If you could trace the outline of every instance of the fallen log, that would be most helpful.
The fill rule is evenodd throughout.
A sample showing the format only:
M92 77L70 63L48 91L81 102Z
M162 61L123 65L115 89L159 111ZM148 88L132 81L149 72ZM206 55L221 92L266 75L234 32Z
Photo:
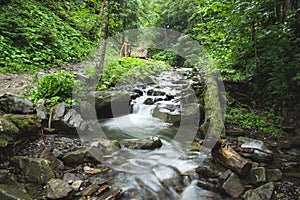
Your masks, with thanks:
M250 172L252 165L253 164L241 156L236 152L228 145L224 142L220 141L218 141L212 150L212 156L222 165L230 169L243 176L248 174Z

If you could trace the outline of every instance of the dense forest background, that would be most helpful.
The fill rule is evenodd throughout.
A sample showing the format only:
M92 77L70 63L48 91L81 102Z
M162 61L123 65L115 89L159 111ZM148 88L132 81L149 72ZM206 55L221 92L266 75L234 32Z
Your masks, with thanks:
M104 17L107 17L107 32L106 37L134 28L151 26L172 29L188 35L203 45L216 62L216 66L225 80L248 82L253 94L265 103L283 105L289 102L294 102L299 99L300 79L300 66L299 62L300 56L300 0L197 0L193 1L187 0L133 0L129 1L115 0L76 0L72 1L58 0L39 1L35 0L1 0L0 5L0 71L7 73L33 72L39 69L46 69L82 61L99 43L102 35ZM154 58L164 60L174 65L181 65L185 61L169 52L155 51L152 53Z

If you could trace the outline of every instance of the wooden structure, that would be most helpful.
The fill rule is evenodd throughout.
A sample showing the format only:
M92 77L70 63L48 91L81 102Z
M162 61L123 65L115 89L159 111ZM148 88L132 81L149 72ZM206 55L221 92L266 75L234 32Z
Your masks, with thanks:
M147 49L145 45L141 45L137 47L135 47L129 43L128 42L124 42L120 50L120 56L122 57L131 56L131 57L146 58L147 56Z

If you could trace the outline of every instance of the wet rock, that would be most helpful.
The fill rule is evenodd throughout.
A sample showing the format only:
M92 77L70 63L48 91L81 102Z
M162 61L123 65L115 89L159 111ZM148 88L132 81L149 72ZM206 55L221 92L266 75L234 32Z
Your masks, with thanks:
M6 113L17 114L29 114L34 112L34 110L33 103L29 100L25 98L23 98L10 94L5 94L0 96L0 110Z
M90 166L84 166L83 170L84 170L85 173L90 174L96 174L101 172L101 169L89 167Z
M147 98L144 103L146 105L153 105L154 103L154 99L152 98Z
M90 196L94 194L99 188L99 185L95 184L91 184L91 185L85 188L81 193L82 196Z
M118 151L120 149L120 145L119 141L115 140L109 140L101 138L96 141L92 142L90 146L93 147L97 148L102 151L106 153L112 153Z
M216 184L214 183L209 182L209 181L204 180L200 180L197 182L197 186L202 187L200 188L211 190L215 190L216 188Z
M14 140L20 135L20 131L19 130L15 124L9 121L8 120L1 117L0 118L0 147L6 147L8 144L13 143Z
M179 124L181 120L181 115L180 113L176 111L172 112L169 110L165 108L162 108L157 106L153 109L152 116L160 119L165 122L170 123L175 125L179 125Z
M121 148L125 148L123 147L134 149L152 149L159 148L163 145L162 144L161 140L157 137L148 137L144 139L124 139L120 141L120 144Z
M259 167L251 169L250 174L250 181L252 184L256 184L261 182L265 182L266 180L266 169L263 167Z
M45 194L46 192L46 197L52 199L59 199L68 196L69 192L73 191L72 190L71 186L67 183L60 179L51 179L47 184Z
M203 189L199 187L194 183L193 183L186 187L181 195L181 200L199 200L197 199L206 200L221 200L221 197L217 194L214 192L209 190Z
M243 193L245 189L241 183L239 178L235 173L231 173L231 174L225 182L223 183L222 188L224 191L232 197L234 198L238 198Z
M271 182L269 182L257 188L246 191L243 197L246 200L267 200L271 199L271 197L273 193L274 188L274 184Z
M28 194L25 189L23 184L18 183L14 183L12 184L0 184L0 199L7 200L21 200L19 199L26 200L30 200L32 199Z
M238 142L241 146L241 148L245 149L246 153L243 153L243 156L250 158L254 161L259 162L265 162L267 163L272 161L273 159L273 153L266 147L262 141L249 138L245 137L238 137ZM248 149L253 149L253 153L247 153L249 152Z
M55 177L55 175L52 169L51 168L50 163L48 160L41 158L31 158L20 156L16 156L12 158L12 161L19 166L23 173L26 178L31 181L39 184L43 184L47 183L50 179Z
M80 112L79 112L83 119L86 120L94 120L96 117L96 112L95 108L92 104L87 101L84 101L80 102Z
M231 170L227 170L221 174L219 178L222 183L224 183L232 173L232 171Z
M95 92L91 92L87 97L88 97L88 101L93 104L93 98L94 100L96 112L98 119L105 118L116 117L128 114L128 108L130 100L130 95L127 93L119 91L99 91Z
M81 164L87 162L94 162L96 161L94 157L92 156L90 152L90 148L89 148L84 147L77 150L66 153L62 158L62 161L66 164Z
M200 167L196 168L196 173L198 173L201 177L208 178L213 178L218 177L218 173L217 175L216 173L211 166L198 166Z
M280 169L266 169L266 178L268 182L270 182L279 181L281 178L282 177L282 173Z
M147 91L147 95L150 96L164 96L166 93L163 91L151 89Z

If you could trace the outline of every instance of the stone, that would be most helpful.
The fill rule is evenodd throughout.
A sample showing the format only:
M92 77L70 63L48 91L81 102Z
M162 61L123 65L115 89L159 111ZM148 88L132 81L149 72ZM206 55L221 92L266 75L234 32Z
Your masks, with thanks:
M17 114L30 114L34 112L34 107L32 102L26 98L19 97L11 94L4 94L0 96L0 110L6 113Z
M268 182L280 181L279 180L281 179L282 175L282 173L280 169L267 169L266 172L266 178Z
M152 98L147 98L144 103L146 105L153 105L154 103L154 99Z
M92 156L90 152L89 153L90 148L89 148L84 147L74 151L68 152L62 157L62 161L66 164L81 164L87 162L94 162L96 161L94 157Z
M56 158L52 151L47 147L45 147L43 151L41 153L39 157L41 158L48 159L46 160L50 161L51 167L53 170L62 170L64 169L64 165L62 161Z
M87 96L89 103L93 104L94 103L96 111L97 117L99 119L105 118L116 117L128 114L128 108L130 100L130 94L120 91L99 91L95 92L90 92Z
M12 184L0 184L0 199L7 200L21 200L19 199L26 200L30 200L32 199L28 194L25 189L23 184L19 183L14 183Z
M153 136L142 139L124 139L120 141L120 144L121 148L125 148L124 147L132 149L152 149L159 148L163 145L162 144L161 140L157 137L151 137Z
M200 166L196 168L196 173L198 173L201 177L208 178L213 178L218 177L218 176L211 167L212 166L207 166L203 165L205 166Z
M163 96L167 94L163 91L151 89L147 91L147 95L150 96Z
M250 182L253 184L262 183L260 182L265 182L266 180L266 169L263 167L259 167L251 169L250 174Z
M71 186L67 183L60 179L51 179L46 185L45 193L47 198L54 199L59 199L65 197L69 196L68 195L72 190Z
M58 104L53 108L52 119L52 120L56 121L61 119L65 114L67 111L67 107L68 107L66 103L64 102Z
M232 171L230 170L226 170L224 173L223 171L219 178L222 183L224 183L232 173Z
M99 185L95 184L92 184L90 185L81 192L81 195L84 196L90 196L92 195L99 189Z
M40 119L44 120L48 119L48 110L45 105L45 101L43 99L39 99L41 100L38 100L36 107L36 114Z
M0 147L5 147L9 144L14 142L16 138L20 136L20 132L16 125L8 120L1 117L0 118Z
M101 172L101 170L97 168L93 168L88 166L84 166L83 170L84 170L85 173L90 174L96 174Z
M73 182L71 186L71 187L74 191L78 191L81 186L83 182L82 180L77 180Z
M253 153L244 153L243 156L250 158L251 158L251 160L258 162L263 162L268 163L272 161L273 159L273 153L266 147L262 141L249 138L245 137L238 137L238 142L241 146L242 149L253 149Z
M239 178L235 173L231 173L231 174L225 182L223 183L222 188L225 192L231 196L231 197L236 198L240 197L241 193L242 195L245 189L241 183Z
M273 182L269 182L257 188L248 190L244 193L243 198L246 200L270 200L272 196L274 190L274 186Z
M46 184L50 179L55 177L55 175L48 160L41 158L30 158L22 156L16 156L12 158L12 161L19 166L23 173L26 178L31 181L40 184Z
M216 193L210 190L207 190L199 187L195 184L192 182L189 186L185 188L181 195L181 196L182 197L177 199L186 200L194 200L198 199L205 200L210 200L221 199L221 197Z
M171 111L165 108L157 106L153 109L152 116L160 119L165 122L170 123L175 125L179 125L179 124L181 120L181 115L177 110L173 111Z
M63 177L63 181L68 182L66 183L70 184L78 180L79 180L81 179L74 174L72 173L64 173Z

